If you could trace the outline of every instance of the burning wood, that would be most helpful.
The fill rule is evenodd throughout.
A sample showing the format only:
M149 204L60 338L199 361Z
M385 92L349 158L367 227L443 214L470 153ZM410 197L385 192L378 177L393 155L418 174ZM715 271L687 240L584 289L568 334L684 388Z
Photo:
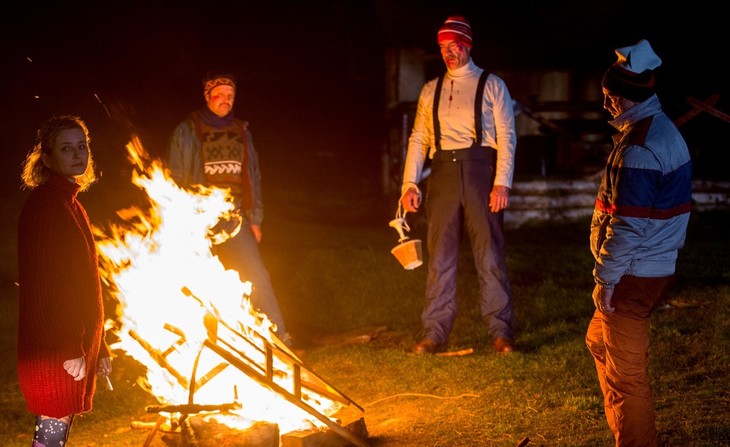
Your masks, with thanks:
M278 427L274 424L266 422L257 422L251 427L244 431L233 430L223 424L219 424L214 420L207 420L202 417L191 417L189 423L197 447L280 447L280 435Z
M217 239L211 232L220 219L234 210L232 199L226 190L205 187L195 191L182 190L167 177L159 162L150 162L137 139L127 146L131 161L137 166L132 182L147 192L151 203L148 210L130 208L119 214L126 224L111 227L109 235L95 228L104 280L118 303L115 332L121 340L111 347L122 350L148 368L142 385L162 404L151 408L169 419L168 428L192 438L191 421L203 418L239 431L246 430L261 422L270 423L283 433L327 430L357 446L368 446L361 436L366 431L362 422L359 436L342 426L338 414L355 413L352 419L362 421L363 410L343 394L306 368L302 361L278 339L267 316L253 309L249 300L251 284L240 280L238 272L225 269L211 249ZM167 426L158 421L155 430L161 430Z
M265 349L263 351L266 361L261 364L248 357L245 353L236 349L233 344L218 337L220 331L215 329L216 340L207 339L204 344L206 348L211 349L228 362L222 365L236 367L266 387L284 397L290 402L310 413L326 425L335 433L356 446L367 446L366 442L359 438L359 434L368 435L361 417L354 426L357 432L342 426L307 404L303 399L307 396L311 399L316 394L325 395L344 404L357 407L360 412L364 411L342 394L336 391L313 373L307 370L298 358L275 343L270 344L264 340ZM192 420L197 420L198 431L210 431L197 419L189 419L190 414L208 413L212 412L231 413L242 408L239 402L203 405L193 403L195 388L207 383L178 377L178 383L193 384L190 388L190 404L148 406L146 411L157 413L181 414L176 423L170 425L173 433L179 432L186 441L186 445L191 445L191 439L195 437L194 431L195 425L190 425ZM271 378L275 375L273 358L275 354L285 356L278 359L288 358L295 372L292 378L292 391L288 390L274 382ZM151 355L163 368L170 368L169 363L164 360L164 354L152 351ZM295 438L302 434L309 436L311 432L301 431L290 436ZM233 330L233 334L250 343L250 341ZM222 371L224 367L218 366L216 373ZM147 349L151 349L148 344L142 343ZM231 330L224 323L223 329ZM244 446L254 445L247 441ZM219 341L225 345L219 345Z

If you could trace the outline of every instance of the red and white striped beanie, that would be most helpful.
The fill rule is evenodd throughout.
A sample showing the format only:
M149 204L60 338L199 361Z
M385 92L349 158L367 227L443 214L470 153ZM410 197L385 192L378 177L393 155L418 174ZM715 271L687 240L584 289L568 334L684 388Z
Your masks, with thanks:
M468 21L463 16L449 16L438 31L437 40L440 43L445 40L452 40L460 42L470 48L472 47L472 30Z

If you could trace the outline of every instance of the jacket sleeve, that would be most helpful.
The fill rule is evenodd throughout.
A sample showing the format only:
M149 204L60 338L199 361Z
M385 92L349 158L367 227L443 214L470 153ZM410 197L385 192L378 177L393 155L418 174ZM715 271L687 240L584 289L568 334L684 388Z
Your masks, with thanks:
M611 196L610 212L604 211L603 223L594 225L597 231L595 244L598 251L594 268L594 278L597 283L610 286L619 282L621 277L629 271L634 257L639 256L642 250L646 250L647 228L650 222L650 211L657 200L657 183L662 171L658 160L644 146L630 145L623 150L622 156L613 161L612 172L610 178L610 187L613 192Z
M496 172L494 184L511 188L513 179L514 167L514 162L517 140L515 126L513 103L509 90L503 80L493 74L490 73L485 94L491 96L492 109L497 142L497 155Z
M247 129L246 130L247 146L249 150L249 173L252 185L252 191L253 203L252 208L248 217L251 224L257 225L261 225L264 217L264 210L261 183L261 175L257 151L255 149L251 132Z
M202 164L199 158L200 150L200 143L195 133L194 124L191 119L186 119L179 124L174 130L169 141L167 155L167 167L169 168L171 177L180 187L188 187L195 184L202 184L203 180Z
M422 89L420 94L413 126L408 142L408 146L404 166L402 188L402 192L411 187L416 187L421 179L422 171L429 149L433 144L433 125L432 112L436 79L425 84Z

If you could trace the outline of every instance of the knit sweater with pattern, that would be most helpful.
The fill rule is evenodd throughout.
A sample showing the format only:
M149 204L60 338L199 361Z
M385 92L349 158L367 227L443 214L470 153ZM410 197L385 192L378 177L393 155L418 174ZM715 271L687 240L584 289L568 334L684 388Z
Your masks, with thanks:
M19 317L17 370L19 383L29 412L58 418L91 410L96 383L98 357L109 357L109 349L104 340L104 314L96 251L88 216L77 198L79 186L53 173L49 181L35 188L30 194L21 213L18 226ZM84 356L87 376L78 382L63 369L63 361Z

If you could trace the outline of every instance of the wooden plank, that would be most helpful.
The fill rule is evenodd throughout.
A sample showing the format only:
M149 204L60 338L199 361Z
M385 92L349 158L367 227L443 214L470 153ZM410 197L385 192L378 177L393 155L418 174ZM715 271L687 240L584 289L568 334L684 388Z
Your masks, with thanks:
M695 107L712 115L726 122L730 123L730 115L718 110L713 107L706 104L692 97L688 97L687 99L689 103Z
M700 108L694 107L691 110L675 120L675 124L678 128L701 113L702 111ZM718 93L711 96L704 101L705 105L712 106L720 99L720 94Z
M352 330L342 333L319 337L312 340L315 344L321 346L366 344L377 338L387 330L387 326L370 326Z

